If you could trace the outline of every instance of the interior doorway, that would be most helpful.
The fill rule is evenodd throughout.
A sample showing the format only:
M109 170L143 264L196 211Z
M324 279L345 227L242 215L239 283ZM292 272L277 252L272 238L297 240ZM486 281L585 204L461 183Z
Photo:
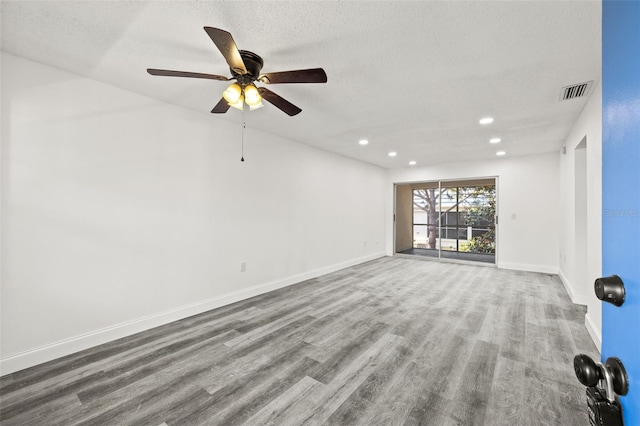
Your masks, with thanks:
M441 259L451 259L496 264L496 211L497 201L496 178L483 178L459 180L435 181L396 185L395 210L395 254L422 256Z

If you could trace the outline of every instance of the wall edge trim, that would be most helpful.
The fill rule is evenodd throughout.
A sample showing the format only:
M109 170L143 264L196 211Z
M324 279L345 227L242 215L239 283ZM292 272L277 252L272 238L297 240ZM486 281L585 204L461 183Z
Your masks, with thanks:
M585 326L589 334L597 348L601 354L602 348L602 344L601 331L596 328L594 323L589 314L589 311L585 315Z
M260 284L238 291L195 302L158 313L97 330L8 356L0 360L0 376L6 375L109 342L195 315L282 288L301 283L307 280L386 256L384 252L376 253L323 267L300 274Z
M583 305L588 305L588 299L584 295L576 294L571 285L569 281L564 274L561 269L558 274L560 279L564 286L567 293L574 304Z
M561 269L560 269L558 273L560 279L565 288L565 289L571 300L575 303L574 298L574 293L568 280Z
M503 262L499 262L497 266L501 269L516 270L520 271L533 272L543 273L556 275L560 272L556 266L544 265L526 264Z

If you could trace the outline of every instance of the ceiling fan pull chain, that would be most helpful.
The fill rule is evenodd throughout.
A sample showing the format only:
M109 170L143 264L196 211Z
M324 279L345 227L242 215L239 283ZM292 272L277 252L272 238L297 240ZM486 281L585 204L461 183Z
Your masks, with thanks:
M244 130L246 126L246 124L244 114L244 107L242 110L242 128L241 147L241 162L244 162Z

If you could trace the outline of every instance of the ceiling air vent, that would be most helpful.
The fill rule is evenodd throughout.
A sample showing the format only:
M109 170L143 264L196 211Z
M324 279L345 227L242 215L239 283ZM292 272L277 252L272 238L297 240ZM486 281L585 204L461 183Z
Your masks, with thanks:
M589 94L593 81L588 81L590 82L586 82L574 85L563 87L560 97L560 100L568 100L583 97Z

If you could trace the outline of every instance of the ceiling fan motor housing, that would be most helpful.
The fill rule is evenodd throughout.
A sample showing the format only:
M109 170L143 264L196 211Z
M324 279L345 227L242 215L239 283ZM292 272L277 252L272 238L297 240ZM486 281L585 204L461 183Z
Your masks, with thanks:
M240 74L235 71L231 68L230 69L233 76L242 86L251 83L257 79L260 74L262 68L264 63L262 58L258 55L252 52L244 50L239 50L242 59L245 65L246 71L247 69L247 74Z

